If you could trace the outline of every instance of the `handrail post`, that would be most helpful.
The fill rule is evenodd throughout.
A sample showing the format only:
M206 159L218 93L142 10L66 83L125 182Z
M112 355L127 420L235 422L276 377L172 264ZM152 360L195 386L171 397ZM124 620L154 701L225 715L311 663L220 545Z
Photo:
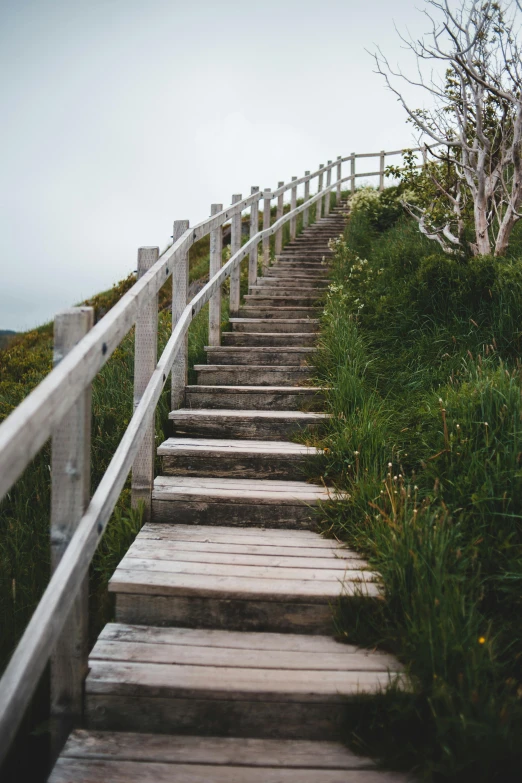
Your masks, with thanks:
M304 186L304 202L308 201L310 197L310 179L306 179ZM307 208L303 210L303 228L308 227L309 221L309 209ZM305 177L309 177L311 171L305 171Z
M290 218L290 241L294 241L296 237L296 228L297 224L296 217ZM297 205L297 186L293 186L291 190L291 211L295 210ZM295 176L292 177L292 183L298 178Z
M257 243L250 251L249 257L248 278L248 287L256 285L258 270L258 254ZM257 201L251 205L250 212L250 239L259 232L259 202ZM251 186L251 193L252 195L259 192L259 186Z
M341 190L342 168L342 156L338 156L337 159L338 163L337 164L337 177L336 200L336 206L339 207L341 199Z
M316 221L320 220L322 216L322 208L323 196L317 200L316 205ZM320 172L318 176L318 194L323 190L323 173L322 169L324 168L324 163L319 165Z
M137 407L157 364L158 318L158 298L156 294L142 309L137 316L135 331L134 394L134 410ZM140 502L144 503L144 521L149 521L151 516L152 492L154 477L155 449L155 420L153 412L132 467L131 500L134 509ZM138 267L137 276L139 280L155 264L159 257L159 247L143 247L138 249Z
M276 258L281 254L282 250L283 228L281 227L276 231L275 238L275 256ZM283 217L284 211L284 192L277 196L277 202L276 221ZM284 186L284 181L278 181L278 189Z
M355 154L353 151L350 156L350 165L351 183L350 187L352 195L355 193Z
M384 183L385 161L385 151L381 151L380 156L380 165L379 186L379 190L381 193L384 189Z
M241 266L239 263L231 273L230 278L230 317L237 317L240 305L240 280ZM241 248L242 240L241 232L242 224L242 215L239 213L232 217L231 224L231 256L235 255ZM232 204L239 203L242 199L242 194L234 194L232 197Z
M270 212L271 208L271 189L265 189L263 193L263 231L267 230L270 226L271 218ZM268 236L263 239L263 270L266 270L270 264L270 237Z
M172 276L172 329L174 329L188 302L189 274L189 264L188 251L185 251L174 264ZM173 363L171 378L171 409L175 410L183 406L185 390L188 380L188 332ZM190 224L188 220L176 220L173 225L173 244L188 230Z
M211 346L220 346L221 324L221 287L218 288L209 300L209 339L208 344ZM210 231L210 260L209 279L213 277L220 269L222 265L222 225ZM215 215L223 210L223 204L211 204L211 216Z
M331 193L329 190L325 198L325 217L329 215L330 211L330 207ZM332 162L331 160L327 162L329 167L327 173L326 183L327 189L331 184L332 174L332 170L331 166Z
M51 481L51 517L50 526L51 548L51 571L55 571L88 505L90 498L91 428L91 386L89 383L52 433ZM52 754L56 758L71 728L81 725L83 706L83 682L88 669L88 578L82 582L73 607L63 627L51 657L50 678L50 710L52 722ZM76 307L56 314L54 326L54 367L58 364L92 328L94 321L94 310L90 307Z

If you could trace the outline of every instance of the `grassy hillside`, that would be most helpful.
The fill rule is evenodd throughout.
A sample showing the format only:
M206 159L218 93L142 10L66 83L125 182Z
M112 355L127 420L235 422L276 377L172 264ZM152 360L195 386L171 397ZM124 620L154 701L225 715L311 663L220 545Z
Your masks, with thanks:
M361 208L353 213L344 239L336 244L334 282L328 295L317 367L318 382L331 384L328 406L334 417L328 432L319 444L325 451L324 479L350 495L350 501L333 501L324 508L324 529L364 552L383 576L386 599L370 612L367 600L349 616L339 616L339 631L348 642L381 646L396 653L405 663L414 685L412 694L389 693L358 712L356 733L346 738L360 750L383 756L387 765L415 769L423 781L519 781L522 767L522 597L522 378L520 360L522 341L522 250L519 231L508 258L459 258L446 256L394 207L391 190L376 213Z
M0 350L4 349L12 340L17 333L11 330L0 330Z

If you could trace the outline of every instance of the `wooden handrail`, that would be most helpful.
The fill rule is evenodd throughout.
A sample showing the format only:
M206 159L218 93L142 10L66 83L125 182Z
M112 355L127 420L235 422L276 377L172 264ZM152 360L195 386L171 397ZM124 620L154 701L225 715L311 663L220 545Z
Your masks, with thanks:
M280 244L282 227L289 222L294 234L297 215L302 214L307 224L311 204L317 204L318 213L325 198L325 214L328 214L330 195L335 189L339 195L341 184L363 177L382 175L382 169L376 172L356 173L353 166L355 157L370 157L370 154L338 158L299 179L295 178L273 191L256 189L244 199L237 200L224 210L215 204L212 216L186 231L187 222L177 221L173 243L104 317L78 343L0 426L0 499L6 494L93 380L129 331L154 300L163 285L180 265L185 269L187 254L196 241L210 234L215 236L224 224L235 218L235 234L241 234L237 222L244 210L251 208L252 235L244 245L235 250L231 258L212 275L207 283L182 310L178 302L176 314L177 319L168 342L147 383L142 378L142 391L129 424L43 595L0 681L0 764L5 756L88 572L89 566L135 460L145 435L150 430L157 404L167 379L180 354L186 363L186 335L191 322L198 313L220 290L226 279L238 272L241 261L249 255L252 277L256 274L258 244L264 243L264 264L268 261L268 240L273 235ZM263 230L259 231L257 218L259 201L264 198L265 214L275 197L279 210L272 226L266 214L263 223ZM292 209L282 215L282 197L287 190L292 190ZM305 201L296 207L297 186L305 184ZM341 178L341 163L348 160L352 163L350 175ZM308 185L314 177L318 177L318 192L310 198ZM337 179L331 183L333 167L337 167ZM221 255L216 245L214 263ZM173 388L174 399L181 389ZM327 185L323 187L325 172Z

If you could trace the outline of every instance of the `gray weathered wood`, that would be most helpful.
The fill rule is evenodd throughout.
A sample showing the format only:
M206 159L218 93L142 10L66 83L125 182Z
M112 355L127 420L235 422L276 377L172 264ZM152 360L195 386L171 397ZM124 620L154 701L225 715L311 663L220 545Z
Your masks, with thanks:
M307 177L304 187L304 201L305 203L309 200L310 196L310 171L305 171L305 177ZM303 228L308 227L309 223L309 211L307 207L303 212Z
M134 410L138 406L156 367L157 357L158 325L158 302L156 294L143 308L136 321L134 373ZM154 478L155 436L154 411L152 411L141 443L132 468L132 505L136 508L142 502L145 521L150 518L152 485ZM145 247L138 250L138 278L142 277L154 266L159 256L159 247Z
M224 738L147 734L97 732L76 730L69 739L62 754L62 758L79 759L122 760L176 764L186 763L224 766L295 768L301 771L307 768L314 770L325 769L345 770L372 769L374 762L357 755L340 743L303 741ZM212 774L210 766L207 773Z
M270 189L265 189L263 193L263 230L266 231L269 229L271 220L270 221L271 198L272 198ZM263 267L263 271L269 267L270 263L270 238L268 234L264 237L262 246L263 248L263 259L262 263Z
M221 287L218 286L209 301L209 345L220 345L221 325ZM216 273L220 271L222 264L222 228L218 227L211 232L210 239L210 266L209 277L212 278ZM222 204L211 204L211 215L217 214L223 210Z
M318 186L318 190L316 195L321 193L323 189L323 174L324 164L319 164ZM316 221L320 220L322 216L322 212L323 198L321 195L316 202Z
M230 316L237 315L240 304L240 265L235 267L230 276ZM242 241L241 232L241 214L237 214L232 217L231 226L231 254L232 256L240 250ZM240 202L242 198L242 194L234 194L232 197L232 204Z
M328 193L325 199L324 206L325 206L324 213L325 217L329 217L330 211L331 192L330 188L332 180L332 163L331 159L328 163L328 168L326 178L326 186L328 190Z
M350 185L351 193L354 194L355 192L355 160L356 156L353 152L350 157L350 172L351 180Z
M342 157L338 155L337 160L337 177L336 200L336 206L339 207L341 200L341 191L342 169Z
M286 409L278 410L252 410L249 400L241 402L237 409L206 409L197 405L199 395L194 397L193 409L183 409L172 412L169 416L173 423L175 432L195 437L221 437L276 440L291 437L309 428L318 428L328 420L327 414L309 413Z
M277 197L277 204L276 221L280 220L283 216L284 210L284 193L281 192ZM279 255L282 250L283 228L282 230L282 226L275 234L275 255ZM282 188L285 184L283 180L278 183L278 188Z
M290 209L292 213L295 210L297 202L297 186L293 186L291 190L291 204ZM290 221L290 241L295 240L296 236L296 219L294 216ZM292 178L292 182L296 181L298 177L294 176Z
M383 151L381 151L380 156L379 180L379 190L381 193L384 189L384 181L385 161L385 157L386 153Z
M173 264L172 283L172 329L176 326L188 302L189 268L188 250L184 250ZM179 351L173 363L171 377L171 408L175 409L182 405L184 396L184 389L187 383L188 367L188 333L186 333ZM173 226L173 242L175 243L189 228L189 220L175 220Z
M250 250L248 272L248 285L254 285L257 279L258 273L258 256L257 241ZM252 203L250 214L250 237L251 239L257 235L259 228L259 202ZM259 194L259 186L252 186L251 191L252 194Z
M51 466L51 567L54 572L64 554L89 502L90 494L91 396L90 384L73 405L60 424L53 432ZM81 722L83 707L83 681L87 671L88 643L88 582L85 578L80 586L73 607L55 646L51 659L51 675L50 692L52 725L53 755L57 755L71 728ZM94 309L89 307L78 307L61 312L55 317L54 332L54 367L58 364L91 329L94 322Z

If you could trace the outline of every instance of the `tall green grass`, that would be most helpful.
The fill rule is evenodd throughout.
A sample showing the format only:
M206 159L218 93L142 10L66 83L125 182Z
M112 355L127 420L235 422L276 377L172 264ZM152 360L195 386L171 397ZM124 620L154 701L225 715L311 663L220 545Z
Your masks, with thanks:
M322 472L325 480L349 495L349 500L333 500L322 509L323 528L365 553L382 575L386 600L372 606L361 600L338 616L339 632L349 642L391 649L405 664L413 682L413 693L392 692L365 702L355 717L355 730L347 739L359 749L380 756L391 766L415 769L420 779L434 781L519 781L522 768L522 626L519 621L522 604L522 384L519 356L522 315L522 258L447 258L419 234L416 225L402 218L382 232L365 213L352 216L344 239L337 243L332 284L325 309L317 367L317 380L330 386L327 405L334 418L319 445L325 450Z

